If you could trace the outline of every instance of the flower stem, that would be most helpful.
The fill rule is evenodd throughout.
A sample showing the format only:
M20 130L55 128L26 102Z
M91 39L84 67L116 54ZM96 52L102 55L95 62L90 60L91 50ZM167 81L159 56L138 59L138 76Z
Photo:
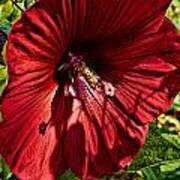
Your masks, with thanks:
M12 0L12 3L22 12L24 12L24 10L18 5L17 0Z

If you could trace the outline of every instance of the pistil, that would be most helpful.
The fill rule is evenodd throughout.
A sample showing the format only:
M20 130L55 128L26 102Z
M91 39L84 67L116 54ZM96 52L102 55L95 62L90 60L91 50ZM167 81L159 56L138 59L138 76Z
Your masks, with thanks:
M81 56L76 55L70 52L68 55L68 59L66 63L64 63L58 68L59 74L60 76L64 76L64 74L71 74L70 79L70 86L68 85L69 86L71 90L76 91L73 89L76 89L74 83L76 78L81 79L79 78L84 77L89 85L91 86L91 88L101 93L103 93L107 96L114 96L115 92L115 89L113 85L109 82L107 82L101 79L100 76L97 75L96 72L89 68L83 59L83 57ZM70 95L71 93L68 89L70 89L66 87L65 90L66 93L64 94L68 95L68 91ZM75 93L73 93L73 97Z

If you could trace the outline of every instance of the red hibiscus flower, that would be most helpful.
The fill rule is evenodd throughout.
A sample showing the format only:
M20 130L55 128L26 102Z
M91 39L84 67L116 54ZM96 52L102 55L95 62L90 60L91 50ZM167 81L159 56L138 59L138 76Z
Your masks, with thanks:
M166 112L180 88L180 37L173 26L164 16L166 10L171 0L45 0L40 0L34 6L24 13L22 17L14 26L8 38L7 55L7 61L9 72L9 83L2 97L2 112L4 120L0 125L0 152L6 160L17 177L22 180L50 180L64 173L67 168L71 168L79 177L85 180L94 179L103 175L111 174L129 165L136 155L139 149L144 143L148 128L148 123L161 113Z

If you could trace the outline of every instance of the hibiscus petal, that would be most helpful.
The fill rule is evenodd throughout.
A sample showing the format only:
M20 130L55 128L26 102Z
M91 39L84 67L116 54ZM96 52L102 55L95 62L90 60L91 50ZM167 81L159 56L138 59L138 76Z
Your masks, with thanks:
M7 60L9 75L9 83L2 97L1 108L3 116L3 121L0 125L0 152L11 167L12 172L16 174L18 178L27 180L54 179L54 174L51 170L49 162L50 162L52 153L57 142L56 139L55 129L53 126L49 126L48 131L44 136L43 133L44 123L48 123L51 117L51 105L57 85L54 81L54 68L61 55L63 47L58 41L57 37L61 38L60 32L49 14L48 10L41 4L37 4L25 13L22 18L14 25L13 29L8 38L7 55Z
M145 1L139 0L135 1L131 0L126 1L108 0L107 1L101 0L76 0L72 1L68 0L56 1L44 0L40 0L22 16L21 20L13 27L13 33L10 38L14 40L14 46L18 47L17 54L26 55L26 54L49 60L60 58L60 52L66 48L67 46L71 48L76 48L80 46L84 46L81 48L89 47L91 43L95 42L95 45L107 42L111 44L121 43L130 39L139 34L143 34L155 32L158 30L162 22L165 11L171 0L151 0ZM76 47L72 47L75 43ZM121 42L118 40L121 39Z
M44 61L55 64L59 63L62 53L67 45L68 39L66 36L66 30L65 26L66 24L62 16L60 16L59 12L53 11L53 9L49 9L50 2L44 1L38 1L33 7L28 10L23 14L21 19L13 26L12 33L10 33L9 40L11 44L12 48L16 48L16 51L14 53L18 58L25 57L31 58L36 61ZM56 0L52 2L57 3ZM69 22L69 20L64 19Z
M94 179L103 175L111 174L119 169L126 167L135 157L140 147L142 147L147 133L147 126L145 125L140 126L120 110L110 99L106 99L103 94L89 89L90 87L83 81L80 79L75 82L78 88L77 92L81 95L78 99L64 96L62 92L57 95L56 102L53 106L55 108L54 115L55 119L60 123L56 125L57 132L57 136L60 141L59 145L56 148L56 152L54 158L55 161L51 161L52 167L59 167L56 171L63 175L65 169L70 168L82 179ZM68 105L68 98L71 99ZM58 162L60 166L57 166Z
M180 74L180 61L179 57L180 49L180 36L172 25L168 20L165 20L164 23L157 33L152 34L148 36L138 37L134 42L130 42L123 46L114 48L106 47L107 46L102 47L97 50L97 55L101 60L103 65L101 73L101 77L103 77L116 84L117 91L116 92L115 103L121 105L124 109L124 113L128 114L135 117L137 122L142 123L146 123L152 120L157 117L161 113L166 112L171 104L174 97L180 90L179 84ZM109 67L112 70L109 73ZM108 78L107 75L107 71L108 73Z
M51 102L54 95L54 91L56 87L52 77L52 73L46 63L39 63L39 61L35 62L27 61L27 59L21 59L21 63L16 63L13 67L12 63L9 67L10 76L9 79L9 84L5 91L3 95L2 102L2 107L3 121L0 125L0 152L5 159L6 159L12 170L20 179L41 179L40 171L43 173L44 178L49 177L49 179L54 179L50 171L49 173L49 166L48 162L51 156L52 151L57 139L54 138L55 132L53 127L49 129L48 133L44 137L40 132L40 125L44 122L48 122L51 115ZM13 53L13 49L10 48L8 52L8 59L13 61L13 58L17 58L11 56Z
M123 42L128 40L126 39L131 39L138 34L143 34L155 32L157 31L162 23L163 18L166 10L168 6L171 1L169 0L149 0L145 1L139 0L135 1L131 0L123 0L119 1L115 0L101 0L95 1L97 0L87 0L83 2L83 0L72 1L75 3L71 6L74 8L75 15L74 13L74 23L77 23L73 25L76 26L75 31L75 37L76 41L83 44L82 47L86 42L85 40L96 43L102 43L112 41L113 37L113 43L118 41L118 43Z
M131 0L123 0L119 1L115 0L85 0L87 1L81 0L65 0L59 1L41 0L36 6L35 12L28 16L27 17L30 21L33 26L34 24L34 19L36 23L36 29L40 30L41 33L47 33L48 37L47 38L55 41L56 36L53 39L52 35L57 35L60 33L62 38L61 37L60 42L63 38L77 45L82 43L83 45L87 46L86 41L91 42L95 42L95 44L110 41L114 37L113 44L118 38L118 44L120 38L122 43L128 39L129 39L138 34L143 34L155 32L157 31L162 23L166 9L172 0L149 0L145 1L139 0L135 1ZM41 22L42 18L46 20L50 20L48 24L50 27L43 26L47 23L45 21ZM62 32L57 31L56 28L57 22ZM53 34L49 33L49 30L55 30ZM44 9L49 12L48 14L44 13Z

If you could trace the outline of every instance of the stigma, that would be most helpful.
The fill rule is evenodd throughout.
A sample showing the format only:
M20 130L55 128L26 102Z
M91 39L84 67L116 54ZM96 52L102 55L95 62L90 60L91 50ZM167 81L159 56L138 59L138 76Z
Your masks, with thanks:
M91 88L92 90L96 90L97 92L105 94L106 96L110 96L111 97L115 95L115 88L111 83L104 80L92 69L88 66L87 65L83 58L83 56L72 54L74 53L69 52L67 62L63 63L60 67L58 67L59 76L64 76L64 74L68 74L69 75L65 77L68 79L68 86L67 83L64 89L65 93L64 93L67 97L70 93L71 96L77 96L76 89L75 81L78 79L79 80L84 79L88 84Z

